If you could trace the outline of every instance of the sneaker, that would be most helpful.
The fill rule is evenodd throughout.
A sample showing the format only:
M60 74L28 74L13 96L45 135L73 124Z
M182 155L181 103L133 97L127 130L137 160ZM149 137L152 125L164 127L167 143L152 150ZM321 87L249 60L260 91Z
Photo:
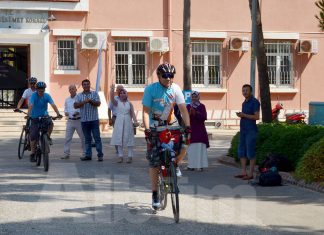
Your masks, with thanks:
M155 209L157 209L161 207L160 201L159 201L157 196L152 196L152 207Z
M128 157L127 162L128 163L132 163L132 157Z
M86 157L81 157L81 159L80 157L81 161L89 161L93 159L90 157L84 156Z
M118 159L117 163L122 163L123 161L123 157L119 157L119 161Z
M182 174L179 167L176 167L176 173L177 177L182 177Z
M100 162L103 161L103 157L98 157L98 161Z
M35 153L31 154L30 155L30 162L36 162L36 160Z
M69 155L64 155L66 156L61 157L61 159L69 159L70 158Z

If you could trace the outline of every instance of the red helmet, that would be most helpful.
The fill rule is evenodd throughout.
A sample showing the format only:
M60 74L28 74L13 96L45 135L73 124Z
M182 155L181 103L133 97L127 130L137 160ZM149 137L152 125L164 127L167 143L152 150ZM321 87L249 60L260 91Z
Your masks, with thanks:
M166 129L159 133L159 139L161 143L163 143L168 144L170 141L172 137L172 135L170 131Z

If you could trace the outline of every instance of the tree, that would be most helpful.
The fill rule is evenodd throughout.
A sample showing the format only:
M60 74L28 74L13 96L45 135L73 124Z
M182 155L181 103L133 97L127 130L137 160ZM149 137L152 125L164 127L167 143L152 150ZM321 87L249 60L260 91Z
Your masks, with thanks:
M257 1L256 14L256 23L257 27L256 31L257 37L257 44L255 48L256 55L257 61L258 72L260 92L261 103L262 113L262 122L267 123L272 123L271 101L269 81L269 78L267 70L267 61L265 49L263 33L261 17L260 9L259 4L259 0L255 0ZM249 5L252 19L253 21L252 4L252 0L249 0Z
M191 65L190 44L190 28L191 8L191 0L184 0L183 19L183 74L184 90L191 90L192 86L191 71Z
M315 2L315 4L320 10L320 11L319 15L315 15L316 18L318 19L319 23L318 27L323 31L324 31L324 0L317 0L319 1Z

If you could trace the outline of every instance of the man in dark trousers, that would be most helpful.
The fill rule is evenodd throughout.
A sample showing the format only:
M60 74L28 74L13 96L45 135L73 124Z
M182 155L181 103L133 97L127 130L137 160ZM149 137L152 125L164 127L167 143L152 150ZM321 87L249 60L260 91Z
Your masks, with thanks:
M92 136L95 141L96 149L97 151L98 161L103 161L102 143L101 141L99 125L98 107L99 107L101 103L98 93L90 90L90 81L86 79L82 81L83 92L79 93L76 97L74 105L74 108L80 109L81 121L82 129L84 134L85 140L85 145L86 151L85 156L80 158L83 161L87 161L92 159L92 151L91 146Z
M253 179L254 168L256 161L255 156L256 158L256 142L258 130L256 122L260 117L260 104L258 100L252 95L252 86L248 84L244 84L242 88L242 93L245 98L245 100L242 105L242 112L237 112L237 116L241 118L240 123L240 138L239 142L238 155L240 159L242 170L241 174L235 176L236 178L240 178L244 180L248 180ZM250 162L250 167L248 175L247 173L246 167L247 163L247 160L251 161Z

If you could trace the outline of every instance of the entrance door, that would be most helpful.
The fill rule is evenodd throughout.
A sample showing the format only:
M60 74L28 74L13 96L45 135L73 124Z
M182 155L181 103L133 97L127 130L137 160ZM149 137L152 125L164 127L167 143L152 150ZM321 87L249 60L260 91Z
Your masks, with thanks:
M23 92L28 86L27 81L29 74L29 46L0 45L0 108L12 108L16 106Z

